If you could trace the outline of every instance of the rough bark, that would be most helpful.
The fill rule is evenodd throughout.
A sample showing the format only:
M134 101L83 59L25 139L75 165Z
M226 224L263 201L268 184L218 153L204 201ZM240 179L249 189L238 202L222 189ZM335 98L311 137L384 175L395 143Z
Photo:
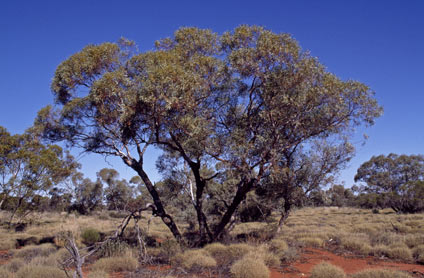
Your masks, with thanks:
M213 240L217 240L221 235L225 228L225 227L230 221L232 217L239 205L245 198L247 193L257 184L257 180L255 179L251 179L248 181L241 182L241 183L232 202L225 213L218 225L216 227L214 233Z
M152 197L155 207L153 209L153 214L160 217L165 224L170 230L175 238L180 244L184 244L183 238L175 222L172 217L168 214L166 212L159 195L144 169L140 163L132 163L130 166L136 171L145 184L147 189Z

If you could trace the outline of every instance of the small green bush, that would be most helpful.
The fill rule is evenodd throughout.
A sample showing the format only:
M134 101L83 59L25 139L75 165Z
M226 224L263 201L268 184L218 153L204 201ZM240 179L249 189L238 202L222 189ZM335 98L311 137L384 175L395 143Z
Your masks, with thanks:
M231 266L230 271L234 278L269 278L270 272L268 268L263 261L246 256L237 261Z
M342 278L346 277L346 275L344 271L340 267L324 262L319 264L312 268L310 278Z
M93 271L88 274L87 278L108 278L110 277L108 273L102 270L95 270L97 271Z
M213 243L205 246L203 249L204 250L207 252L217 260L219 261L224 260L224 258L228 257L228 253L229 251L228 247L220 243Z
M364 270L359 272L352 275L352 278L412 278L411 276L404 272L392 270L384 269L367 269L369 270Z
M81 232L81 239L83 243L89 246L92 245L97 242L100 241L100 235L99 231L93 228L87 228Z
M120 257L113 257L103 258L95 262L92 266L92 270L97 271L97 270L101 270L105 271L109 273L112 272L129 271L133 271L137 269L138 265L138 260L128 255Z
M22 268L16 273L15 277L18 278L45 278L49 277L56 278L66 278L66 277L65 273L58 268L56 267L45 266L33 265L27 265Z
M211 268L216 266L217 264L215 259L209 255L206 251L202 250L189 250L185 252L177 255L176 255L173 260L173 264L174 264L178 265L187 270L201 270L205 268Z

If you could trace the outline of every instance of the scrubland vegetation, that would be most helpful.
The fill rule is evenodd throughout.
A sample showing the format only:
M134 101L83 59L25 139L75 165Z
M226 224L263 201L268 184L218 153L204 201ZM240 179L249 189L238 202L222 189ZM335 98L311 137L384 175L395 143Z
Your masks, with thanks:
M283 267L291 264L301 257L303 251L309 248L319 248L339 254L361 257L371 256L379 259L407 263L423 263L424 251L424 214L397 214L389 209L374 213L370 210L351 208L323 207L319 208L305 208L294 211L287 221L279 235L270 240L270 235L278 224L278 215L271 215L267 222L250 222L238 224L230 234L220 243L207 244L202 248L181 247L175 240L167 227L158 219L153 219L149 224L149 215L145 213L139 223L144 233L144 239L147 244L148 261L140 261L138 244L134 241L133 226L129 226L120 240L106 245L87 260L83 267L86 277L106 277L117 272L125 273L131 277L142 277L143 270L149 265L158 265L156 272L148 274L158 277L169 275L177 276L190 274L195 276L214 275L239 278L248 277L269 277L270 270L282 271ZM8 250L10 256L0 268L0 277L14 278L29 277L67 277L60 264L70 256L60 235L67 229L71 229L81 252L87 252L84 246L94 244L103 240L108 234L112 234L121 221L113 212L103 211L91 216L50 213L35 213L33 223L22 232L17 233L7 229L7 225L2 228L0 235L2 244L0 250ZM372 269L348 275L340 268L324 262L314 267L310 274L310 278L345 277L359 278L378 277L390 278L401 277L411 277L409 273L382 269ZM23 239L30 239L17 249L19 242L24 243ZM181 229L188 229L188 226L181 225ZM41 243L47 239L52 243ZM2 219L8 213L2 212ZM160 265L167 267L160 271Z
M309 247L355 256L380 258L407 263L424 263L424 235L424 155L394 155L373 157L359 168L354 181L362 183L348 188L337 183L336 174L346 166L355 153L353 132L357 127L373 125L382 112L371 89L361 82L340 80L288 34L278 34L259 26L243 25L222 34L199 28L181 28L171 37L157 41L153 50L140 53L134 42L122 38L118 42L89 45L62 62L57 68L51 86L55 103L40 110L32 126L22 134L13 135L0 126L0 206L1 212L0 250L9 250L0 269L0 278L85 276L104 277L119 272L130 277L160 276L173 277L199 276L245 278L265 278L298 260ZM137 175L127 181L114 169L100 169L95 180L88 179L79 171L80 165L70 153L55 143L77 148L83 152L117 157ZM314 267L310 274L311 278L346 277L344 270L324 262ZM155 148L161 155L155 165L163 179L154 183L146 165L145 154L148 148ZM387 270L371 270L349 276L409 277Z

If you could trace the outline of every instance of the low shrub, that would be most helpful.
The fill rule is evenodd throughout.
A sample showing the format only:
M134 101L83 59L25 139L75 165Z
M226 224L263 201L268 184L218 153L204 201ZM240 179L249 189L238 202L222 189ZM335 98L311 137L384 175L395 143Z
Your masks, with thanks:
M371 252L372 255L377 256L379 257L384 256L388 257L389 256L390 248L384 245L375 245L377 246L373 246Z
M101 270L105 271L109 273L112 272L129 271L133 271L137 269L138 265L138 260L128 255L120 257L114 257L102 258L95 262L92 266L92 270L97 271L97 270Z
M259 260L246 256L237 261L231 266L230 271L234 278L269 278L270 272L268 268L262 260Z
M31 261L33 258L41 256L48 256L53 253L56 252L56 247L51 244L42 244L44 245L36 246L28 246L13 252L13 256L16 258L21 258L23 259L27 262Z
M66 277L65 273L58 268L56 267L45 266L35 265L27 265L22 268L16 273L15 278L44 278L48 277L61 278L66 278Z
M206 251L198 249L199 250L189 250L175 256L172 263L180 266L186 270L201 270L205 268L211 268L216 266L217 264L215 259L209 255Z
M346 277L346 275L344 271L340 267L324 262L319 264L312 268L310 278L342 278Z
M364 270L359 272L352 275L352 278L413 278L405 272L392 270L384 269L367 269L369 270Z
M87 278L109 278L109 274L106 272L102 270L98 270L90 272L87 276Z
M396 248L392 248L389 250L388 257L392 259L399 260L408 261L408 262L413 260L412 252L409 248L405 247L394 247Z
M83 243L89 246L101 240L100 239L101 237L99 231L93 228L87 228L81 232L81 239Z

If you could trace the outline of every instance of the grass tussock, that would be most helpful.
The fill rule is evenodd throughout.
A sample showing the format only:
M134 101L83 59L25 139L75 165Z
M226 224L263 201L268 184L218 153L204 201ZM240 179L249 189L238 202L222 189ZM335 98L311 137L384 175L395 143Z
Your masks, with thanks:
M359 272L352 275L352 278L412 278L410 275L404 272L400 271L384 269L367 269L369 270L364 270Z
M234 278L269 278L270 272L268 268L265 263L261 260L259 260L246 256L237 261L231 266L230 271Z
M60 278L66 278L66 277L65 273L58 268L56 267L45 266L35 265L27 265L22 268L15 274L15 278L45 278L49 277Z
M396 247L390 249L388 255L389 258L397 260L407 261L409 262L413 260L413 257L412 252L409 248L405 247Z
M319 248L323 247L324 243L324 242L321 238L315 237L302 237L304 238L299 238L298 241L302 246L309 247Z
M346 276L345 272L339 267L325 262L319 264L312 268L310 278L345 278Z
M367 255L371 253L372 252L372 248L368 243L363 241L364 240L353 238L346 238L342 240L342 245L341 243L342 248L346 249L346 250L361 254L362 255Z
M200 249L196 250L189 250L179 254L174 257L172 263L181 267L186 270L194 270L196 271L205 269L215 267L217 264L216 260L205 251Z
M21 258L25 260L27 262L31 261L33 258L43 256L48 256L53 253L57 251L56 247L51 244L42 244L44 245L34 246L27 246L21 249L13 251L13 256L16 258Z
M12 239L1 239L0 242L0 250L8 250L15 249L16 244L16 240Z
M133 257L129 255L124 255L126 256L118 257L114 257L102 258L95 262L92 266L92 270L95 271L102 270L109 273L114 272L129 271L133 271L137 269L138 265L138 260Z
M13 259L3 266L3 268L10 272L14 273L16 272L26 264L26 263L23 259L19 258L15 258Z
M0 278L13 278L13 274L6 269L2 268L0 268Z
M278 267L280 264L280 260L278 256L273 252L271 251L267 245L261 244L263 245L258 246L255 251L251 251L245 255L245 257L249 257L255 260L260 260L264 262L268 267Z
M102 270L98 270L90 272L87 276L87 278L108 278L110 277L108 273Z

